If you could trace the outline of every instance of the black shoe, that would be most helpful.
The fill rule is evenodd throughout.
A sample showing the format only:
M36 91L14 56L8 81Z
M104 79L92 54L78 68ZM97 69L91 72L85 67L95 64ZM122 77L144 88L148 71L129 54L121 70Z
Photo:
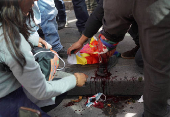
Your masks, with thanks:
M59 51L56 53L62 58L67 59L68 55L67 56L67 51L64 47Z
M60 30L64 28L65 28L66 22L67 21L60 21L56 22L58 23L58 30Z
M107 68L109 72L111 69L112 68L117 64L118 60L117 56L116 55L112 55L109 59Z
M136 53L138 50L140 46L136 46L136 47L129 51L125 52L121 54L121 57L125 59L134 59L136 54Z
M107 65L108 66L101 64L100 63L98 70L97 69L97 74L100 76L106 76L111 75L109 73L111 69L112 68L114 68L112 67L116 65L118 61L116 55L112 55L109 59Z

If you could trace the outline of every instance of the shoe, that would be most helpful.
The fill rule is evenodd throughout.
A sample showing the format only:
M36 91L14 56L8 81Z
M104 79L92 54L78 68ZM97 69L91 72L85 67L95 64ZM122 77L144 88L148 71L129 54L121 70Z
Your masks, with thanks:
M65 28L66 22L67 21L60 21L56 22L58 23L58 30L60 30L64 28Z
M112 68L117 64L118 60L117 56L116 55L112 55L109 59L108 61L108 65L107 68L109 72L111 69Z
M67 59L68 55L67 56L67 51L64 47L59 51L56 53L62 58Z
M125 59L134 59L136 54L136 53L138 50L140 46L136 46L136 47L129 51L125 52L121 54L121 57Z
M110 72L111 68L112 68L117 64L118 60L116 55L112 55L109 59L107 65L108 66L102 65L104 64L99 64L99 67L97 71L97 75L102 76L108 76L109 75L108 72Z

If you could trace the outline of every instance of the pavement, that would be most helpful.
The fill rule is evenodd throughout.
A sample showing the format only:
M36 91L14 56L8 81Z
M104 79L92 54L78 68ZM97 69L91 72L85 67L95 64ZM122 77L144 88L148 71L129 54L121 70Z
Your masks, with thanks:
M98 65L97 64L93 65L69 65L66 59L63 60L66 62L66 66L64 70L65 71L71 73L78 72L82 72L88 75L88 80L85 86L84 86L80 88L77 87L68 92L68 96L63 101L60 105L48 113L50 115L53 117L108 117L106 116L115 117L141 117L143 112L143 103L138 103L137 101L140 97L142 95L144 82L142 81L144 80L143 73L143 69L138 67L136 64L134 59L126 59L118 58L118 62L111 70L111 76L112 80L108 80L105 85L104 90L101 88L102 82L100 80L96 82L92 81L92 79L91 78L95 76L95 72ZM67 18L68 22L67 27L63 29L58 31L59 32L60 40L63 46L67 49L75 42L80 38L80 35L76 26L76 20L74 12L74 10L67 10ZM122 101L117 102L119 103L112 103L113 107L107 107L107 105L102 109L97 108L92 106L93 107L88 108L84 105L87 100L87 96L88 97L100 92L104 93L106 96L113 96L112 98L116 96L119 97L125 97L127 98ZM131 49L135 47L135 44L129 34L126 34L126 35L123 41L121 41L117 47L117 51L121 53ZM66 106L71 100L79 98L77 97L79 96L83 96L83 99L79 102L72 105ZM117 105L117 104L122 106L122 108L118 108L113 105ZM134 100L127 103L128 102L126 101L130 99ZM60 66L63 66L62 62L60 62ZM97 37L99 33L95 35Z

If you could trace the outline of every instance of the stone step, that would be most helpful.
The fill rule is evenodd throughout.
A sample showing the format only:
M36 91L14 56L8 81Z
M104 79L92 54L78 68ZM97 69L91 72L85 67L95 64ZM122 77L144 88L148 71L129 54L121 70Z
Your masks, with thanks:
M96 70L98 65L97 64L93 65L84 65L86 66L78 65L72 65L66 68L65 71L69 73L82 72L89 76L88 77L86 84L82 87L77 87L69 91L68 95L93 95L99 92L101 92L108 95L142 95L144 82L143 73L142 69L137 66L133 59L128 61L130 61L130 62L127 66L126 64L126 60L121 58L119 58L119 60L116 66L113 67L110 72L112 75L107 79L99 77L96 77L100 79L94 80Z
M143 87L144 84L143 79L144 81L143 74L143 70L137 66L134 59L124 59L120 58L119 57L117 65L112 68L111 73L111 79L107 80L104 91L110 94L115 95L142 95ZM77 87L67 93L70 95L89 95L87 94L93 95L99 92L102 92L103 90L101 86L102 83L101 80L93 81L95 80L90 78L95 76L95 70L97 69L97 65L69 65L65 59L66 65L65 71L70 73L81 72L82 72L88 75L88 80L85 86L81 88ZM80 33L79 35L78 30L75 24L76 22L75 13L74 15L74 10L71 10L67 12L67 16L68 20L69 23L67 27L61 30L59 30L59 33L62 45L67 49L80 38ZM129 34L126 34L125 39L119 43L117 47L117 51L121 53L130 50L136 46L134 42ZM96 37L98 37L100 30L96 35ZM141 76L143 80L141 82ZM89 38L88 43L90 40Z

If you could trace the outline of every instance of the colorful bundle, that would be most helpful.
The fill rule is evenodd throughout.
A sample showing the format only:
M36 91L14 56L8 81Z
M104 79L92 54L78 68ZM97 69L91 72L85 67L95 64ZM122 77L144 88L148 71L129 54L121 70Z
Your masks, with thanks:
M99 36L99 40L97 40L97 39L94 35L91 39L90 44L88 44L84 45L82 49L78 52L75 54L71 54L71 56L68 56L67 60L69 64L79 64L83 65L88 64L94 64L99 63L99 56L98 56L99 54L106 53L108 51L110 51L113 47L114 46L114 49L115 47L115 43L113 44L112 43L114 42L103 40L104 39L100 39L101 35ZM118 57L119 55L119 53L117 52L113 53L116 54ZM105 46L109 45L108 46L108 47ZM112 45L113 45L112 47L111 45Z

